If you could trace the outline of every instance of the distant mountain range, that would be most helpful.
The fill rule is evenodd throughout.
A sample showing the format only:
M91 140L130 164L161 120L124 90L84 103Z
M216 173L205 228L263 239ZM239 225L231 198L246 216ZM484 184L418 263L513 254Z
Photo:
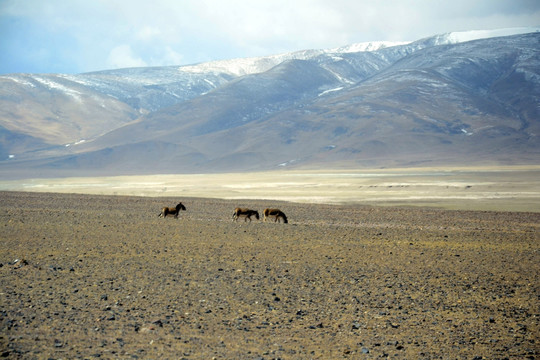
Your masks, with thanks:
M12 74L0 76L0 178L118 175L123 174L239 172L289 168L340 168L518 164L538 164L540 157L540 29L506 29L493 32L464 32L439 35L409 43L364 43L328 50L310 50L265 57L219 61L193 65L112 70L73 75L51 74Z

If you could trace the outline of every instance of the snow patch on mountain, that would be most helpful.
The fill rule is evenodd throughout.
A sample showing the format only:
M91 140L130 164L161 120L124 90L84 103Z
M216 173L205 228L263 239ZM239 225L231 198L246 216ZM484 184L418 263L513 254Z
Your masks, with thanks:
M178 68L178 72L199 74L200 73L229 74L233 76L241 76L264 72L281 63L288 60L307 60L322 55L332 56L336 61L341 60L340 54L356 53L361 52L376 52L388 48L412 44L411 41L374 41L370 42L355 43L348 45L331 49L305 50L261 57L241 58L214 61L197 64L182 66ZM540 27L525 27L521 28L513 28L490 30L481 30L457 32L452 32L430 37L425 39L432 39L431 45L441 45L452 44L493 37L508 36L540 31Z
M339 87L337 88L326 90L317 95L320 97L321 96L327 95L326 94L342 90L343 89L345 88L343 87Z
M82 94L81 92L74 89L68 87L58 82L51 79L34 75L33 78L36 81L44 85L50 89L58 91L64 93L64 94L73 98L78 102L82 102L81 98Z
M409 44L411 42L402 42L380 41L378 42L368 42L352 44L332 49L305 50L261 57L242 58L214 61L191 65L182 66L178 68L179 71L190 73L226 73L235 76L241 76L264 72L288 60L308 60L321 55L327 55L338 61L343 59L338 54L343 54L359 52L374 52L385 48Z
M477 30L457 32L451 32L431 37L429 37L435 39L435 45L441 45L461 43L475 40L491 38L524 34L529 33L540 32L540 27L521 27L517 28L511 28L488 30Z
M20 84L31 87L31 88L35 88L35 85L31 82L26 80L21 77L17 76L1 76L0 78L2 78L7 79Z
M221 60L179 67L178 70L182 72L191 73L224 73L236 76L242 76L264 72L281 63L288 60L307 60L326 52L322 50L306 50L304 51L300 51L262 57L241 58L225 60Z
M329 53L344 53L367 52L371 52L380 50L385 48L397 46L404 45L411 43L410 41L403 42L381 41L376 41L374 42L369 42L357 43L336 48L326 51Z

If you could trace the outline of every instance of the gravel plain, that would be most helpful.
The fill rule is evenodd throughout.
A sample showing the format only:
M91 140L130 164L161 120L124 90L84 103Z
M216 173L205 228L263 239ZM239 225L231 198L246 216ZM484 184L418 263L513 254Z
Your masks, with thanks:
M463 211L417 208L308 204L263 200L227 200L196 198L116 196L12 192L0 192L0 356L15 359L83 359L102 358L141 359L467 359L535 359L539 358L540 274L540 213L526 212ZM288 216L289 224L258 221L231 221L234 207L247 207L260 211L267 207L280 208ZM177 218L158 218L162 206L174 207L180 200L188 208Z

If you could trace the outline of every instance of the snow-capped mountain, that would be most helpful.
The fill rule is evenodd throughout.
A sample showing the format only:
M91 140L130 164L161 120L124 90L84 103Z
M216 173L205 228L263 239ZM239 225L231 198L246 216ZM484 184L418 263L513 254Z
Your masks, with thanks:
M540 27L533 28L527 27L522 27L518 28L510 28L487 30L478 30L455 32L446 33L442 35L431 37L436 40L436 44L439 45L454 44L476 40L489 38L510 36L522 34L538 32L540 31Z
M50 74L11 74L0 77L0 165L7 173L18 174L28 165L46 175L53 169L55 173L126 173L232 171L269 169L289 164L304 166L340 165L347 166L402 166L415 163L456 163L461 158L450 156L475 151L467 160L498 162L512 161L536 162L538 150L540 83L540 31L536 28L450 33L405 43L371 42L323 50L307 50L264 57L227 60L183 66L121 69L74 75Z

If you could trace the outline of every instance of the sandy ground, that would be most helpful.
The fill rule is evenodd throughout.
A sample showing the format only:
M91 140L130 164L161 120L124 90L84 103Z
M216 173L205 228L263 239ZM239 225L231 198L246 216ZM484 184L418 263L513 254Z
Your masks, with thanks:
M72 359L76 358L169 359L358 359L391 358L416 359L535 359L539 357L540 241L540 213L524 212L450 211L434 209L308 204L263 200L225 200L185 197L148 197L0 192L0 356L15 359ZM231 221L232 212L237 205L262 211L266 207L278 207L288 215L289 223ZM181 200L187 209L179 218L157 218L162 206L174 206Z
M291 201L305 203L346 204L358 204L384 206L425 206L459 210L540 211L540 166L499 166L497 167L453 168L444 167L434 168L375 169L351 170L293 170L249 173L124 176L88 178L28 179L13 181L0 181L0 190L96 194L103 195L169 196L233 199L259 199Z

